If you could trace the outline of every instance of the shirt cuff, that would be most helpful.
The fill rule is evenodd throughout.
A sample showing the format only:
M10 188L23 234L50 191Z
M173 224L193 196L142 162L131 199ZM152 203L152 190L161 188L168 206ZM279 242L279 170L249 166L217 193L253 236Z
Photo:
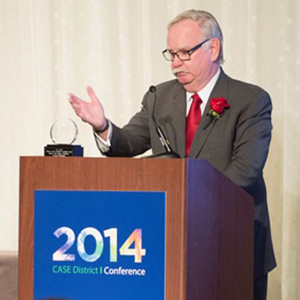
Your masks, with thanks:
M113 129L110 121L108 120L107 120L109 124L107 138L107 140L102 139L94 130L94 135L98 149L103 153L108 152L110 150L111 144L111 140Z

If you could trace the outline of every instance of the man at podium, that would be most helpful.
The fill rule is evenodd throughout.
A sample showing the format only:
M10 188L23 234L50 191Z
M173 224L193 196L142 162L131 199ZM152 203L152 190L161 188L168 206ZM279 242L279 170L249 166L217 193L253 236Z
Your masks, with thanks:
M259 87L233 79L226 75L221 66L223 62L223 37L221 29L215 18L209 13L204 11L188 10L178 16L168 24L167 49L163 51L164 58L171 63L172 71L176 79L151 87L144 97L141 111L134 115L127 125L120 128L106 118L103 107L91 87L87 89L91 102L86 102L71 94L69 100L77 115L85 122L89 123L93 128L97 143L101 152L108 156L122 156L131 157L142 153L149 149L155 154L163 152L175 152L181 157L205 159L236 184L252 195L255 201L255 213L254 300L266 299L267 289L267 275L276 265L271 238L269 217L266 199L266 190L262 172L267 158L271 136L271 116L272 104L268 93Z

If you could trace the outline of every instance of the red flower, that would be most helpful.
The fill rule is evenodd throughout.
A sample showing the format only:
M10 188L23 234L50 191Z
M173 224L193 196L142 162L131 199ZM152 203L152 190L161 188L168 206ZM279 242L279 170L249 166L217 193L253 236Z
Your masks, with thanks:
M224 112L225 108L229 108L230 106L225 98L221 97L222 98L215 98L211 99L210 104L211 108L210 113L213 117L215 117L219 118L222 113Z

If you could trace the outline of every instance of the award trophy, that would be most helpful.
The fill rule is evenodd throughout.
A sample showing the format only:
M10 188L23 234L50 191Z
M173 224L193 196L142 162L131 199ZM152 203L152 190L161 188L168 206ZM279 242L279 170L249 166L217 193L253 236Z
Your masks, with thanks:
M69 119L60 119L55 121L51 127L50 132L50 137L54 144L45 146L44 149L44 156L60 156L64 157L69 156L83 156L83 147L79 145L73 145L77 137L78 133L78 129L76 124L73 120Z

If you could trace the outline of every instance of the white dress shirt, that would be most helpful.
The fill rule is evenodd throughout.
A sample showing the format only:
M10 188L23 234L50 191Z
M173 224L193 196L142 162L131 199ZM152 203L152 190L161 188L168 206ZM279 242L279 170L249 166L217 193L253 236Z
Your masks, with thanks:
M220 73L220 68L217 72L205 87L197 93L202 101L201 105L200 106L202 114L203 116L203 114L211 93L219 77ZM187 103L186 108L186 116L187 116L191 107L193 101L192 97L194 93L186 92L186 99Z

